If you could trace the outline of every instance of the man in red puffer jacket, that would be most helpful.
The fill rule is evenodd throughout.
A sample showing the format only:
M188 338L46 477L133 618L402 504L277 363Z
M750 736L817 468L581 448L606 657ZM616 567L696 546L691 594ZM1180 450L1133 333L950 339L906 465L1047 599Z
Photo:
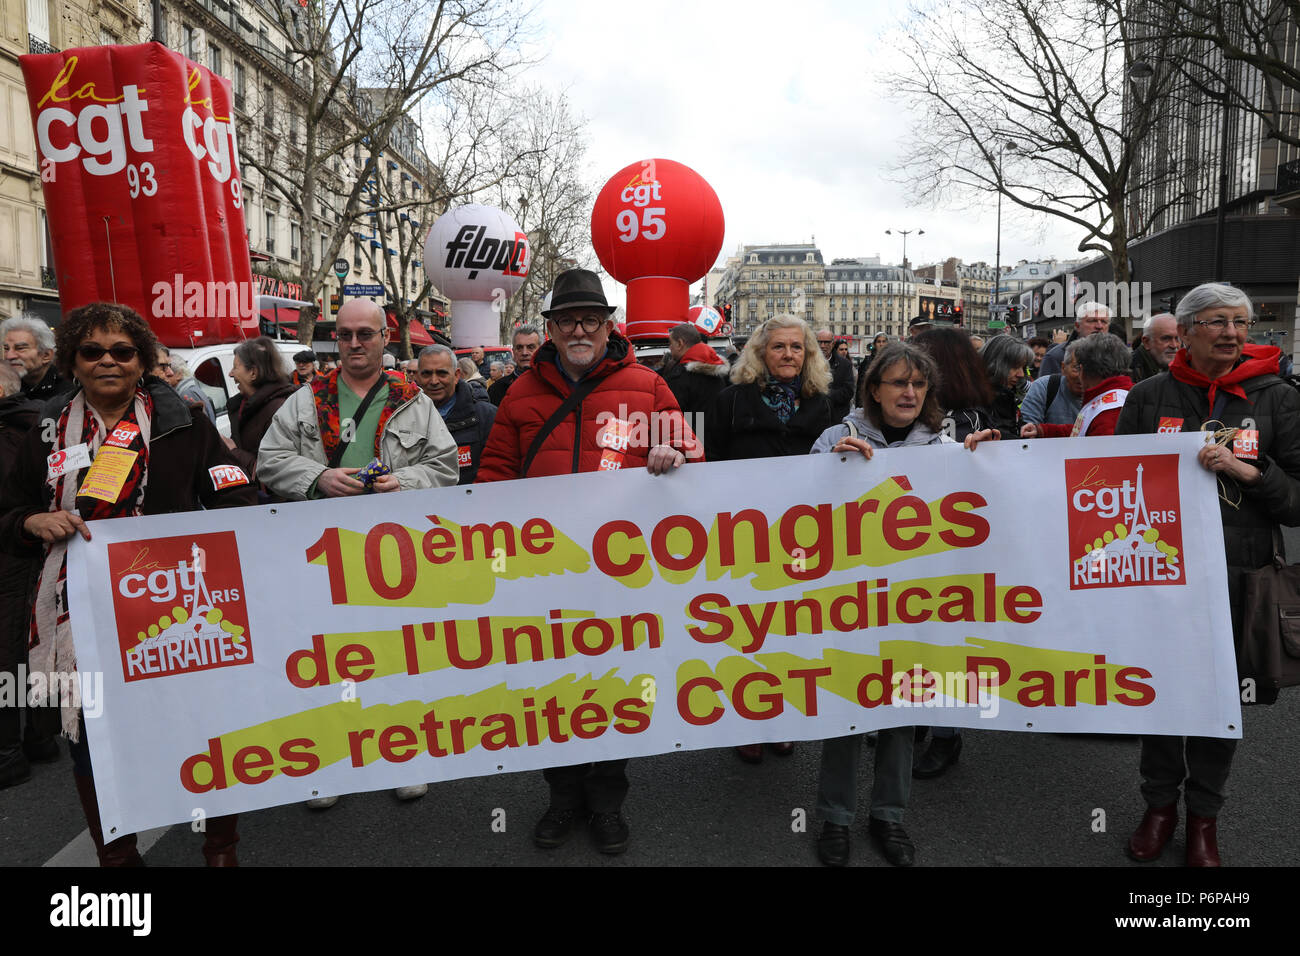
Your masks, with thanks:
M514 383L503 401L482 456L477 482L643 467L658 475L688 460L703 460L703 451L693 432L687 427L669 387L657 373L637 364L629 342L616 333L598 276L588 270L574 269L557 276L550 309L545 312L550 338L535 355L531 369ZM529 460L529 452L540 431L577 388L585 394L573 409L550 429ZM581 438L575 442L576 423L580 424Z
M597 274L576 268L556 277L549 310L544 311L550 338L537 352L530 368L508 389L480 459L476 482L647 467L651 474L667 474L688 460L703 460L703 450L684 420L669 387L656 372L637 364L629 342L617 333ZM550 849L566 843L576 822L587 819L601 853L623 853L629 833L620 811L628 789L625 758L544 770L550 790L550 806L535 828L534 839L537 846Z

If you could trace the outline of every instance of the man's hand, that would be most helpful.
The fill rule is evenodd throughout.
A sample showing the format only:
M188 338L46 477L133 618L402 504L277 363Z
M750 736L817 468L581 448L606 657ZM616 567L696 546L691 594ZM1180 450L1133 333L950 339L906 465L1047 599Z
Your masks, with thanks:
M224 435L220 435L221 438L227 449L232 450L236 448L236 446L232 439Z
M681 466L685 461L684 455L680 452L667 445L659 444L651 448L648 455L647 466L649 473L653 475L664 474Z
M364 493L366 487L353 477L360 469L356 468L337 468L324 470L317 481L316 488L319 493L328 497L338 497L358 495Z
M78 515L60 510L60 511L30 515L23 523L23 529L25 533L46 543L53 543L64 540L77 533L81 534L86 541L91 541L91 534L86 524Z
M1021 427L1020 434L1020 438L1031 439L1041 437L1038 425L1034 423L1026 423Z
M400 490L400 482L396 475L391 474L387 474L376 477L372 483L371 487L374 492L381 493L395 492Z

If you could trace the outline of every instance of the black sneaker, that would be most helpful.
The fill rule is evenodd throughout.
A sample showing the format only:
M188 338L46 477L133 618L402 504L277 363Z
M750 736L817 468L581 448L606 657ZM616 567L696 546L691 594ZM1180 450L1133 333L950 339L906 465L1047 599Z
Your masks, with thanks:
M550 807L535 827L534 840L536 846L549 849L563 845L570 837L575 823L581 815L581 811L574 809L559 809Z
M628 827L619 812L592 814L589 824L598 848L601 853L613 855L622 853L626 850L629 834Z

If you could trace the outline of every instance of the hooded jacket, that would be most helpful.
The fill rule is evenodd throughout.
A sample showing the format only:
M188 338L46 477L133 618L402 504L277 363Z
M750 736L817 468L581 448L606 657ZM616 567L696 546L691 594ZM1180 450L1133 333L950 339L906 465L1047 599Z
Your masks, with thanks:
M690 347L683 355L680 361L672 365L663 376L683 412L690 413L702 413L710 406L718 394L728 385L731 368L707 343L701 342Z
M830 453L838 442L856 432L856 436L865 440L875 449L895 447L908 447L946 443L953 443L953 439L942 433L936 433L920 421L915 422L905 439L901 442L887 443L880 428L868 420L863 409L854 408L842 423L826 429L815 442L810 453ZM849 422L854 428L851 432Z
M574 386L557 365L558 351L550 340L535 353L532 366L513 383L498 409L496 419L480 462L476 483L646 466L650 447L664 443L683 453L688 461L704 459L695 434L687 426L672 392L659 374L637 363L629 342L617 333L610 333L606 353L582 379L597 379L596 387L545 438L526 475L520 472L535 436L570 395ZM616 418L629 424L629 440L621 455L606 426Z

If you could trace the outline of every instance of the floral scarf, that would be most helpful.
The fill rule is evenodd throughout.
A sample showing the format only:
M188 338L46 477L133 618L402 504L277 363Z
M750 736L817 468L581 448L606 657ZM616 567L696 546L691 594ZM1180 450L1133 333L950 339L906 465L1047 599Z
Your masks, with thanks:
M784 383L770 377L761 394L763 402L774 411L782 425L787 424L797 408L798 400L802 387L802 376L798 376L789 383Z
M327 460L331 461L340 441L341 427L338 396L338 368L326 374L318 373L309 386L312 390L321 438ZM388 392L374 436L374 456L380 457L380 440L387 422L395 410L418 395L420 390L418 385L408 382L396 372L386 370L383 374L387 377Z

